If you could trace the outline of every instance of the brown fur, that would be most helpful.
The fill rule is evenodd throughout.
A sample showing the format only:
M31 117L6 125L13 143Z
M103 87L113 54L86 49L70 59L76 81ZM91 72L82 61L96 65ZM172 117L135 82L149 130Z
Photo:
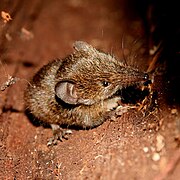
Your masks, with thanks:
M74 43L75 52L63 60L56 60L43 67L34 77L25 92L25 97L26 105L30 112L37 118L44 122L51 124L57 124L76 125L85 128L94 127L101 124L105 121L105 117L107 113L118 106L118 101L120 100L120 96L114 94L121 89L134 84L140 84L146 81L145 73L139 71L121 63L113 57L107 54L98 51L87 43L78 41Z

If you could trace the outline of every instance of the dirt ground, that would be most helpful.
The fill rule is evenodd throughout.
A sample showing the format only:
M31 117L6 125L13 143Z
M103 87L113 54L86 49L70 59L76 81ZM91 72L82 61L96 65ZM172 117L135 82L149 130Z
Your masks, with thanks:
M134 110L130 111L113 121L108 120L100 126L96 128L88 130L79 130L73 129L73 134L69 136L69 139L59 143L55 146L46 147L47 141L52 135L52 129L34 125L28 118L25 113L23 97L24 90L27 85L28 81L39 68L56 58L62 58L73 52L72 45L74 41L79 40L87 41L95 47L107 52L114 54L118 59L122 58L122 37L124 37L124 53L129 50L133 40L147 35L143 27L143 21L140 17L141 13L136 9L132 1L115 0L111 1L103 0L99 1L91 0L75 0L57 1L40 0L32 1L18 0L12 1L2 0L0 3L0 12L4 11L10 13L12 20L8 21L0 17L0 86L7 81L9 76L19 77L21 79L13 85L0 92L0 179L92 179L110 180L125 179L144 179L148 180L152 179L156 180L169 179L175 180L180 178L180 98L178 94L179 90L179 72L176 63L177 60L175 56L163 56L167 59L174 58L173 64L167 60L168 67L161 73L155 75L153 84L154 90L158 92L158 108L147 116L143 116L143 112ZM146 71L151 58L144 57L137 60L133 64Z

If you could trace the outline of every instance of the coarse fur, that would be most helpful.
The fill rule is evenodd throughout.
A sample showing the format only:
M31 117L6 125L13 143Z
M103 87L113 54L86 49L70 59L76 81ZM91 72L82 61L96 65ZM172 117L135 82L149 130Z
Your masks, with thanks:
M33 78L30 86L29 84L25 92L25 100L28 110L38 119L46 123L62 125L62 124L79 126L85 128L89 128L97 126L103 123L106 119L106 115L111 111L118 106L118 102L122 99L117 92L126 87L136 84L143 84L147 79L146 73L137 70L120 62L110 55L97 50L87 43L78 40L74 45L75 52L64 59L51 62L40 69Z

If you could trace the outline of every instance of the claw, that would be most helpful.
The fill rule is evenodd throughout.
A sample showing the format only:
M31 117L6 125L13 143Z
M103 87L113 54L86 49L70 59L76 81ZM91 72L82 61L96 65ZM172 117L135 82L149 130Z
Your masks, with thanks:
M72 131L68 129L62 129L59 125L53 124L51 124L51 126L53 133L53 137L51 137L48 141L47 146L56 145L57 145L58 140L62 141L64 139L68 139L68 134L72 134Z

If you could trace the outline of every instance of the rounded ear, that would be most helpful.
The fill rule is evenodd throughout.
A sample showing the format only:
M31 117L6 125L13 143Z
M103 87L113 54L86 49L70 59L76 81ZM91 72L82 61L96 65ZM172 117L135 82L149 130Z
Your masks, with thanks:
M93 55L97 55L98 53L98 51L89 44L85 42L81 41L75 41L73 45L74 49L77 51L87 53L87 54L92 56Z
M79 52L82 52L88 55L88 56L95 57L99 56L99 54L100 52L94 48L89 44L85 42L81 41L75 41L73 45L74 49ZM103 54L106 56L108 55Z
M62 81L58 83L57 82L55 89L55 93L57 96L59 98L66 103L70 104L75 105L78 103L78 97L76 91L75 84L73 82L67 81Z
M92 46L87 43L82 41L75 41L73 45L74 49L77 51L84 51L84 52L89 50L90 49L94 49L91 47Z

